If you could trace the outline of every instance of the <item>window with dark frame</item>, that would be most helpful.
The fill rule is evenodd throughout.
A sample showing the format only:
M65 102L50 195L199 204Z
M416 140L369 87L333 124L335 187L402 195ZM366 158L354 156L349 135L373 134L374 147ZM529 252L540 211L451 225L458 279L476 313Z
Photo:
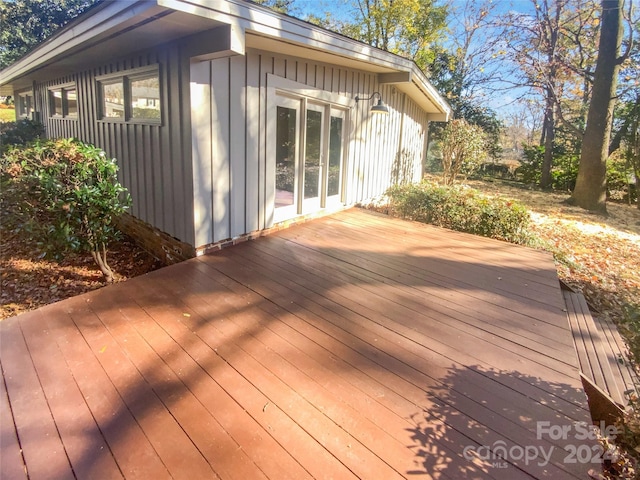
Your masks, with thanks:
M145 67L103 76L97 78L100 95L100 116L102 121L121 121L133 123L142 123L157 124L161 123L162 117L161 87L160 80L159 66L155 65L151 67Z
M49 88L49 97L50 117L76 119L78 114L78 107L77 90L75 84L68 84Z
M33 92L31 90L23 92L18 92L16 96L17 104L17 116L21 118L27 118L31 117L35 107L34 103L34 99Z

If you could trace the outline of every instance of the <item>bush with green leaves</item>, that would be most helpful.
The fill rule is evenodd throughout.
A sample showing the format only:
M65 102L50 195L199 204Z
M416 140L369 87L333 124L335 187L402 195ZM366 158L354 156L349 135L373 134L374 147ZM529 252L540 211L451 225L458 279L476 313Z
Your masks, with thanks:
M29 143L44 136L44 126L40 123L36 121L28 119L22 119L12 122L0 123L0 155L13 146L21 146Z
M1 158L0 165L4 195L10 197L19 218L18 228L28 234L47 255L60 258L69 252L89 252L102 272L107 282L113 282L113 273L107 262L107 248L110 242L118 239L119 233L114 224L117 217L127 209L130 203L130 197L125 189L117 181L117 165L115 160L108 157L101 149L74 139L60 139L36 142L25 148L13 147Z
M458 175L462 174L467 176L472 174L479 169L487 156L487 140L486 135L481 127L469 123L463 119L455 119L448 123L443 129L440 135L440 147L442 154L443 180L445 184L450 185L454 183Z
M392 187L387 192L390 202L390 208L392 213L405 218L455 230L461 231L521 244L529 244L532 238L529 230L530 215L526 208L520 203L499 198L485 196L476 190L460 186L442 186L428 182Z
M636 193L630 186L633 176L633 167L620 155L613 154L609 159L606 166L607 190L608 199L633 203L636 199ZM575 186L578 172L579 160L579 153L564 150L559 147L554 147L554 164L551 171L552 179L552 190L571 192ZM522 163L516 172L519 180L527 184L536 185L540 182L545 146L530 146L524 145Z

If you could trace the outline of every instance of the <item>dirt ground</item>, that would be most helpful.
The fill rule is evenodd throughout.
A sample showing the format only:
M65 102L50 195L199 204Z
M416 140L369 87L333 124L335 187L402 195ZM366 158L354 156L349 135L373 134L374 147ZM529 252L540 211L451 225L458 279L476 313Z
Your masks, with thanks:
M3 221L0 227L0 320L51 303L99 288L105 285L102 275L90 255L71 255L59 262L42 258L40 253L34 246L30 245L19 235L7 228ZM162 263L137 246L131 239L126 237L110 248L108 256L109 263L116 274L116 281L121 281L143 274L161 267Z

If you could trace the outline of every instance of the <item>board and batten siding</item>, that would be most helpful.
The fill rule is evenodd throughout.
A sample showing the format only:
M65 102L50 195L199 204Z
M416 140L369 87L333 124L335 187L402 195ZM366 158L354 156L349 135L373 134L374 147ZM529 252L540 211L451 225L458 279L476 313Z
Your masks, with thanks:
M376 74L279 54L249 49L244 56L225 57L191 64L191 107L195 245L199 247L270 227L273 223L273 192L275 179L269 173L269 158L267 81L270 74L307 87L353 99L357 96L366 97L378 90L391 110L389 115L370 115L371 101L352 102L347 130L344 202L348 206L381 195L394 182L418 181L422 174L422 163L427 137L428 115L409 98L391 85L378 83Z
M186 243L194 244L193 207L193 192L189 103L189 60L182 55L179 46L172 45L151 50L132 57L37 85L36 90L37 107L49 138L74 137L104 149L109 156L116 158L119 168L119 180L128 190L132 197L131 214ZM161 94L162 124L146 124L99 120L99 97L97 77L119 73L126 75L129 70L154 65L159 65ZM53 86L74 83L77 87L78 109L77 118L51 118L47 92Z

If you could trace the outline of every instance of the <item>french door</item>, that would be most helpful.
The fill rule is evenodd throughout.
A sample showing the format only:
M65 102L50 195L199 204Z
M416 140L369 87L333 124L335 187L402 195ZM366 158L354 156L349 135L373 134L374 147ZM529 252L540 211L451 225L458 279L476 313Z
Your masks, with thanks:
M342 198L344 161L344 133L346 112L328 104L307 99L278 95L276 110L276 170L275 221L281 221L298 215L310 213L340 203Z

